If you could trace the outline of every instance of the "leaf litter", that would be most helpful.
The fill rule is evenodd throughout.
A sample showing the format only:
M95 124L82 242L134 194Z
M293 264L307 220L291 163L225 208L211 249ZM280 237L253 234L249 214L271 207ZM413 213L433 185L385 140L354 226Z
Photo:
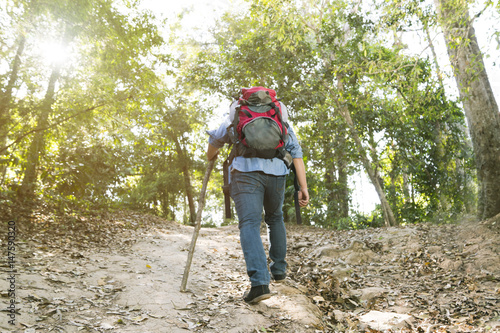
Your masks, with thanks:
M20 232L17 244L17 301L19 312L16 316L16 327L9 326L5 312L0 319L0 331L21 332L367 332L500 332L500 242L499 231L493 220L480 223L472 220L446 225L419 224L404 227L341 231L324 230L310 227L288 225L288 276L285 283L271 283L274 296L251 307L242 301L242 295L249 285L239 241L237 226L201 229L188 282L188 293L179 291L189 244L193 229L151 215L123 211L88 217L71 217L69 222L61 218L56 223L49 216L36 215L29 228ZM0 282L4 303L8 300L6 279ZM264 228L263 240L268 247Z

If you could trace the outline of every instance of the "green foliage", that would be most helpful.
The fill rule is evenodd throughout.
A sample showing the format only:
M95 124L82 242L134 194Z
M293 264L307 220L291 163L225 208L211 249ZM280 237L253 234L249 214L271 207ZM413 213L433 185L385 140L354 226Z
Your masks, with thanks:
M59 0L48 3L9 0L0 10L2 21L0 28L0 93L3 108L0 113L0 162L2 198L13 200L27 182L34 187L34 195L51 202L62 212L79 207L88 209L115 205L150 212L189 223L188 211L194 211L205 163L206 123L212 121L219 103L227 104L242 86L262 85L275 89L289 110L290 119L304 150L311 204L301 212L305 224L342 229L376 227L384 224L381 207L367 215L352 210L349 178L364 169L363 152L375 171L397 220L406 223L449 218L472 209L476 192L471 148L467 138L461 105L447 94L433 60L423 55L409 56L401 37L400 32L435 27L436 21L433 8L418 1L387 1L361 7L346 1L306 2L300 5L293 1L251 1L249 11L225 14L211 32L211 43L205 43L172 33L167 40L159 33L167 28L150 12L140 10L136 1ZM222 171L215 170L209 188L208 209L222 211ZM288 177L284 210L286 221L295 221L292 177ZM44 46L50 42L69 52L65 59L44 56ZM27 177L30 164L36 170L34 180ZM215 216L205 224L220 225ZM222 151L220 161L229 152Z
M96 145L87 148L83 145L63 147L59 152L59 156L54 158L51 167L44 170L41 174L40 178L43 186L54 190L54 192L64 197L75 197L82 201L88 201L95 204L112 201L114 193L110 185L119 182L121 178L127 175L130 171L132 166L128 160L129 155L127 151L120 150L120 146L105 146L106 143L96 143Z
M342 217L335 219L328 219L324 222L318 226L330 229L343 230L356 230L370 228L376 228L384 226L384 221L380 207L379 205L374 211L367 215L359 212L354 211L347 217Z
M171 56L160 51L164 41L158 31L163 28L150 12L138 10L138 2L125 2L122 7L115 1L67 1L59 0L38 8L38 3L13 1L1 13L9 19L3 26L2 43L1 84L5 87L13 72L3 71L16 59L15 50L20 41L12 37L21 34L30 47L25 49L12 90L18 92L9 105L6 140L0 144L2 156L2 192L8 193L11 200L26 185L38 196L53 203L63 211L78 206L87 208L117 204L146 209L171 217L179 199L186 195L187 190L180 172L198 166L191 163L194 153L189 144L189 140L200 121L208 112L191 101L187 103L180 96L189 97L191 93L183 90L170 91L166 86L167 76L174 64ZM60 58L45 45L60 46L60 52L68 55ZM34 179L26 177L28 168L34 169ZM46 83L51 79L53 92L49 94ZM28 156L32 156L35 164L27 163Z
M434 24L430 9L411 2L398 12L390 10L390 6L383 7L387 12L382 21L375 24L363 13L344 2L334 1L316 6L303 5L299 9L289 2L254 1L248 14L225 16L214 37L220 46L213 50L204 50L196 67L197 75L202 65L207 72L218 74L197 77L200 83L227 96L237 87L258 84L266 85L276 89L291 110L292 122L296 123L307 159L309 188L311 193L311 208L304 210L306 223L328 226L336 220L340 227L357 227L365 222L352 222L353 212L349 215L344 207L349 205L350 198L347 180L361 165L359 152L354 143L352 133L359 135L362 143L370 149L370 162L381 178L386 196L400 221L419 221L441 211L451 211L456 215L464 210L468 199L463 194L464 180L474 180L468 165L471 155L464 132L463 115L455 102L448 100L433 73L432 63L426 58L410 57L401 52L404 46L396 43L391 46L377 36L391 32L399 17L408 18L412 15L418 15L428 24ZM292 191L289 184L284 214L293 221ZM355 132L347 131L341 107L346 107L353 120ZM418 23L409 19L404 24L410 26Z

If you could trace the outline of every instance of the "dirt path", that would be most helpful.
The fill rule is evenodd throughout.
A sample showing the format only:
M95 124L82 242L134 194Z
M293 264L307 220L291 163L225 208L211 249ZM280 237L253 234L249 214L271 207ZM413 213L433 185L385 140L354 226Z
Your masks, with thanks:
M217 229L202 229L198 241L188 282L188 292L180 293L180 288L193 228L169 223L160 227L120 235L121 241L110 247L86 247L82 249L60 248L31 240L18 243L18 277L16 281L18 308L15 330L9 323L6 314L2 315L0 322L0 331L39 332L57 331L64 332L108 331L117 332L183 332L187 330L213 332L248 332L264 329L289 323L290 328L296 327L298 331L307 331L305 326L319 323L320 311L300 292L291 286L275 286L276 296L256 306L250 306L241 301L241 296L248 286L239 240L237 227L233 226ZM0 290L8 290L7 280L1 279ZM309 308L316 312L309 314Z
M290 275L285 284L272 284L273 297L254 306L247 305L241 299L243 292L249 287L236 226L201 230L188 282L188 293L179 292L193 228L154 219L154 223L128 230L144 216L125 214L108 219L112 227L98 231L102 236L97 244L90 239L99 233L61 232L57 240L39 234L17 242L17 259L16 299L17 303L16 326L9 325L7 312L0 313L0 330L24 332L353 332L401 331L412 332L500 332L500 263L499 259L500 237L485 226L471 223L438 227L426 225L397 228L334 232L289 226L289 253ZM8 303L8 281L4 278L0 282L3 304ZM2 265L3 276L8 268Z

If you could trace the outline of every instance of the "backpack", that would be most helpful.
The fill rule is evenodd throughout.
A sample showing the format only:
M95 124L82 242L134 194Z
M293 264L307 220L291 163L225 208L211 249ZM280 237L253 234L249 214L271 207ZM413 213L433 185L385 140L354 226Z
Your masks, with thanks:
M271 159L276 157L282 159L288 168L294 171L292 157L285 149L285 145L288 138L288 116L286 108L277 98L274 90L258 86L260 87L245 88L241 89L241 96L230 105L230 123L227 129L231 143L233 147L230 154L223 164L223 174L224 182L223 189L225 200L225 212L226 218L231 218L231 211L229 195L228 170L233 159L237 156ZM295 192L294 196L297 224L302 224L298 202L298 193L299 187L296 175L294 181Z
M228 127L229 138L234 146L230 159L232 160L235 156L254 157L269 159L276 157L282 159L289 166L290 160L284 147L288 137L286 108L282 103L278 101L274 90L262 87L254 87L250 88L242 88L241 95L237 100L233 102L230 108L230 124Z

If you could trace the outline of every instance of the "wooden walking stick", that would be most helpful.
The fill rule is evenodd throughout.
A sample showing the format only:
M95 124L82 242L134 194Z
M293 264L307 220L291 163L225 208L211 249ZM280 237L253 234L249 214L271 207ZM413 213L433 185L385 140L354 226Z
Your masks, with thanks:
M205 203L205 196L208 182L216 160L216 156L213 159L209 161L207 167L204 178L202 188L200 194L198 205L198 209L196 219L196 223L188 253L188 257L184 272L180 292L186 292L186 286L189 273L197 239L199 234L199 231L201 227L201 219L203 210Z
M294 201L296 216L297 224L301 225L302 223L301 213L300 209L299 198L298 196L300 189L296 172L294 165L292 164L291 168L294 174L294 190L295 188L294 197Z

